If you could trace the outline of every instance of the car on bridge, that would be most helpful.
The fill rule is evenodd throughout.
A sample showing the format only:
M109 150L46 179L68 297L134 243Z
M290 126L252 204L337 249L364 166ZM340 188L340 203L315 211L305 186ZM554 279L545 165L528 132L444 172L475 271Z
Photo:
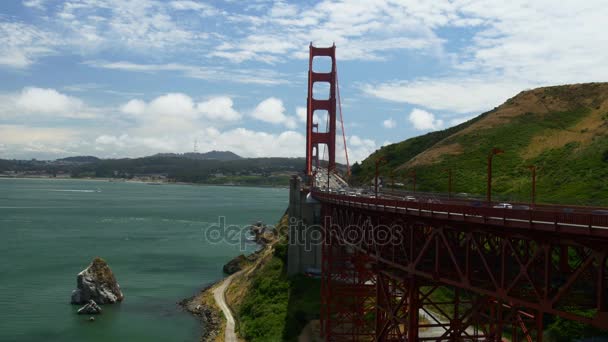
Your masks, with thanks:
M493 208L509 209L513 209L513 205L508 203L499 203L493 206Z

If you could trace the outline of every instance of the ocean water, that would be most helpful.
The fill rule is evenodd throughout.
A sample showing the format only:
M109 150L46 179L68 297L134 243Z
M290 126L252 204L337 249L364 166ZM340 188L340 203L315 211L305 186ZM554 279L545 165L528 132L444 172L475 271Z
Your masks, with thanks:
M207 241L205 234L221 215L227 224L245 226L257 220L274 225L287 207L288 195L286 189L181 185L152 185L140 183L117 183L101 181L26 179L0 179L0 341L197 341L201 330L199 322L176 305L179 300L193 295L202 287L221 278L223 264L242 251L239 244ZM96 256L101 256L109 263L125 295L125 301L119 304L103 306L104 313L93 322L75 313L78 307L69 304L71 291L76 287L76 275ZM256 248L249 244L246 249L250 251Z

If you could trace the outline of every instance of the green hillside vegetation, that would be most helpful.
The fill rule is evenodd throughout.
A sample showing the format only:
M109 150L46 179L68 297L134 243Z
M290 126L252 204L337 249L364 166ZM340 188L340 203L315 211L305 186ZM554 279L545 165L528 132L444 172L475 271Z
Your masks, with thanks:
M238 334L247 341L297 341L300 334L310 320L319 319L320 311L320 280L306 277L302 275L288 276L286 273L288 216L284 215L276 227L280 238L272 247L272 253L262 256L262 260L254 271L250 273L235 279L229 288L227 296L231 306L237 317L237 326Z
M484 195L486 188L487 153L494 147L502 148L506 153L494 157L493 170L493 192L495 198L507 198L511 200L529 201L531 188L531 175L527 165L535 165L537 169L537 202L589 205L608 205L608 191L606 180L608 176L608 82L542 88L522 92L502 105L470 121L446 130L435 132L384 147L353 168L353 180L360 184L368 184L373 177L375 160L380 157L387 158L387 164L381 164L381 174L387 181L392 171L398 181L409 181L405 175L415 170L417 177L417 191L447 192L448 188L446 169L453 169L453 192Z
M88 159L84 162L67 158L55 161L19 160L0 160L0 172L11 172L29 174L66 174L76 178L92 177L99 178L125 178L129 179L140 177L166 177L169 181L194 183L217 184L259 185L284 186L289 185L289 177L303 170L305 163L304 158L238 158L230 160L193 158L174 155L157 155L142 158L104 159Z

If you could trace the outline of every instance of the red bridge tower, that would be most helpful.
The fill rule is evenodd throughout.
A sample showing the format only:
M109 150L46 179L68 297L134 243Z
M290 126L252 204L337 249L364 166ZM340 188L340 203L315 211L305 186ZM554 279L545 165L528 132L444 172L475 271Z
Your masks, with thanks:
M319 144L323 144L327 145L328 155L328 166L329 170L335 170L336 117L336 86L337 74L335 54L335 45L327 48L314 47L311 42L309 49L309 62L308 85L307 112L307 135L306 158L306 175L310 176L312 174L313 162L318 162L319 158ZM319 132L316 126L314 122L314 115L316 110L323 110L327 111L329 123L327 132ZM313 71L313 59L320 56L326 56L331 58L331 68L330 72L323 73ZM329 84L329 97L324 99L317 99L313 97L313 92L314 84L318 82L325 82Z

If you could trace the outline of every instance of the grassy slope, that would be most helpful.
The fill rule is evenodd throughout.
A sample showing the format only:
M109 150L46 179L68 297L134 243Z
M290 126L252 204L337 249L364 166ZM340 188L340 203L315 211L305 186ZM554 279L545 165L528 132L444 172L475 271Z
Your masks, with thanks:
M287 246L286 235L288 219L286 214L277 226L281 239L261 253L261 261L252 269L243 273L241 277L235 278L227 293L227 299L237 318L237 329L240 336L248 341L296 341L298 336L306 324L312 319L319 317L320 309L320 281L302 276L287 277L286 272L286 256Z
M581 85L543 88L521 93L503 105L471 121L444 131L436 132L385 147L368 157L359 168L353 168L354 179L360 183L367 183L373 176L373 160L382 155L390 161L380 169L387 178L391 170L401 175L415 169L417 174L417 188L423 191L447 192L447 176L443 169L452 168L454 175L454 191L481 194L485 192L487 154L492 147L505 149L505 154L494 157L494 192L496 197L505 196L512 199L527 201L529 197L531 184L530 173L526 166L532 164L538 167L537 195L538 202L608 205L608 190L605 183L608 176L608 99L608 84L585 84ZM447 146L458 146L462 150L457 154L443 153L440 157L425 163L412 163L412 158L432 154Z

